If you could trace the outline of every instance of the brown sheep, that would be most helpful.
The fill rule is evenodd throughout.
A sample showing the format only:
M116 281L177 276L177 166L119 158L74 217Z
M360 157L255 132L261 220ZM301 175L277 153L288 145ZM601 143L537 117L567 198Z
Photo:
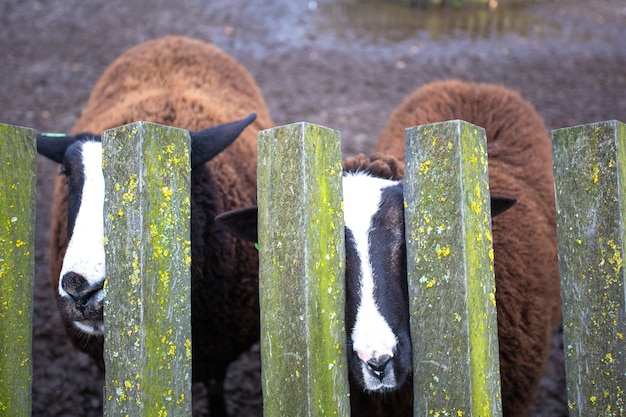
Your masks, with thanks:
M343 194L346 229L346 323L352 416L400 416L412 414L412 389L408 299L402 187L406 127L457 119L465 120L485 128L487 135L493 235L503 407L505 417L520 417L526 414L532 401L547 360L553 328L560 323L560 303L551 148L546 128L534 108L517 93L498 86L450 81L429 84L413 93L392 115L377 144L377 153L368 159L362 155L344 160ZM256 208L222 214L217 220L238 236L257 241Z
M73 128L73 132L93 132L98 134L104 130L140 120L164 124L194 131L240 119L253 112L259 116L228 148L192 170L192 200L191 204L193 375L194 380L208 383L211 413L217 415L225 413L222 386L228 365L259 339L258 256L252 244L233 238L216 226L213 219L220 212L256 204L257 131L273 126L269 111L258 87L250 74L234 59L213 45L182 37L168 37L141 44L128 50L111 64L98 81L80 118ZM67 286L60 274L67 275L63 265L72 231L68 229L68 216L72 214L68 204L68 173L56 179L51 232L51 275L53 289L57 289L61 313L70 338L75 346L91 355L99 365L103 366L102 314L101 291L96 292L100 298L91 304L93 310L85 323L95 324L87 330L76 317L83 313L66 301L72 297L62 291ZM237 136L242 128L254 119L248 118L232 138Z
M493 237L503 410L505 417L525 416L532 402L547 361L551 342L551 333L561 320L561 307L557 253L555 209L551 142L544 123L531 104L515 92L501 86L455 81L432 82L409 95L390 117L377 142L376 151L403 159L405 150L405 131L407 127L458 119L480 126L486 129L490 193L494 195L513 196L517 202L505 213L493 219Z

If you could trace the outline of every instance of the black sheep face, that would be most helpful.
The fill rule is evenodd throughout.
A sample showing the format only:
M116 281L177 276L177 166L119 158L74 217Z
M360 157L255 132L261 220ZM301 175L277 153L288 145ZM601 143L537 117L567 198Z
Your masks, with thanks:
M404 241L404 224L402 182L387 180L361 173L344 175L343 186L346 232L346 325L349 369L352 377L363 390L374 392L392 391L403 385L411 371L411 350L408 319L408 294L406 282L406 253ZM215 220L237 237L257 242L257 208L253 207L220 214Z
M408 300L402 183L370 176L363 173L347 173L343 180L346 240L346 322L348 346L348 359L351 376L365 391L380 392L396 390L404 384L411 371L411 347L408 314Z
M382 393L398 390L408 382L412 369L406 258L403 183L373 176L364 171L345 173L343 179L343 192L346 246L346 300L345 315L348 362L351 379L365 392ZM257 241L257 207L251 207L221 214L216 218L217 222L241 239ZM492 216L500 213L511 207L515 200L511 198L491 196Z
M103 212L105 187L102 169L102 145L100 136L85 133L72 136L49 136L42 134L37 135L37 148L39 153L62 165L61 174L66 177L68 186L68 244L59 278L58 293L59 308L65 319L81 331L90 335L102 335L104 330L103 319L104 293L103 287L106 277L105 262ZM246 127L255 119L256 115L252 114L248 118L235 122L219 125L197 132L191 132L191 161L192 169L199 167L217 155L235 140Z

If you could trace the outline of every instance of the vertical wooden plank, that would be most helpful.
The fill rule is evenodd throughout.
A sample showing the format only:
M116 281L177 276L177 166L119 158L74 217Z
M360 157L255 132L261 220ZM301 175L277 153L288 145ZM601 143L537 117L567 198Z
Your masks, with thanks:
M349 410L344 315L345 258L341 184L342 173L339 132L308 123L299 123L259 132L258 182L261 328L262 370L264 405L264 415L273 417L302 416L349 415Z
M407 130L406 168L404 185L411 328L413 347L415 416L449 415L460 416L501 416L499 364L491 224L485 131L481 128L459 120L411 128Z
M626 212L626 125L615 120L553 131L555 184L557 213L557 227L563 308L563 325L568 401L571 416L624 416L626 411L626 289L623 264Z
M150 123L139 122L103 132L103 166L106 188L104 214L107 281L104 315L106 380L105 387L105 416L156 416L191 415L190 240L190 141L188 131Z
M32 407L31 400L32 366L32 331L34 268L34 248L36 161L35 131L31 129L0 124L0 375L0 415L13 416L30 416Z

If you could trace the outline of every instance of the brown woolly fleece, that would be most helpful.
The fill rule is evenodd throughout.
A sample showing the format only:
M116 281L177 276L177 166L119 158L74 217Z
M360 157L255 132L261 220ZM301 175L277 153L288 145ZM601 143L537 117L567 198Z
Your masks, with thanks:
M551 142L546 127L532 105L517 93L501 86L453 81L442 81L428 84L412 93L392 114L380 136L375 150L403 159L405 150L405 128L418 125L460 119L485 128L487 137L489 181L491 194L515 197L517 201L514 207L492 219L493 236L503 412L505 417L519 417L527 415L546 364L551 342L551 331L561 322L561 306L557 252Z
M80 118L73 129L73 133L88 132L99 134L104 130L137 121L148 121L197 131L215 125L242 119L254 112L258 117L230 146L206 164L205 169L195 169L192 178L192 317L194 359L193 380L223 379L226 367L259 338L258 273L258 255L252 244L233 238L213 225L213 216L222 212L256 204L257 131L273 127L269 111L258 87L249 72L233 58L213 45L183 37L167 37L141 44L128 50L111 64L98 81ZM51 272L53 288L57 288L63 259L67 246L67 187L63 177L56 180L51 233ZM76 346L87 352L102 366L102 340L77 334L75 330L68 329L68 333Z
M401 180L404 176L404 161L392 155L385 155L380 153L376 153L368 158L364 154L360 154L354 157L345 158L342 164L343 172L364 172L369 174L374 177L383 178L393 180Z

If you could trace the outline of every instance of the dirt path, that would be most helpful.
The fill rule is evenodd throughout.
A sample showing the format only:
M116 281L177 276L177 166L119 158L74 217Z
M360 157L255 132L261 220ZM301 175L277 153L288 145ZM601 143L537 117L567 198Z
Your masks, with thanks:
M124 50L142 41L169 34L183 34L214 42L241 61L258 80L276 123L282 124L305 120L341 130L345 155L369 151L390 112L410 91L428 81L451 78L501 83L521 91L535 105L550 129L615 118L626 122L626 6L622 0L573 0L514 9L496 13L429 13L387 5L381 0L292 1L282 0L271 2L187 0L174 2L154 1L4 0L0 5L0 121L48 131L68 131L78 117L90 91L105 67ZM73 350L64 337L49 285L47 244L54 165L39 159L34 350L33 416L101 416L101 378L87 357ZM253 351L232 368L227 388L232 416L260 415L260 396L258 351ZM566 416L559 336L555 335L554 356L533 416Z

